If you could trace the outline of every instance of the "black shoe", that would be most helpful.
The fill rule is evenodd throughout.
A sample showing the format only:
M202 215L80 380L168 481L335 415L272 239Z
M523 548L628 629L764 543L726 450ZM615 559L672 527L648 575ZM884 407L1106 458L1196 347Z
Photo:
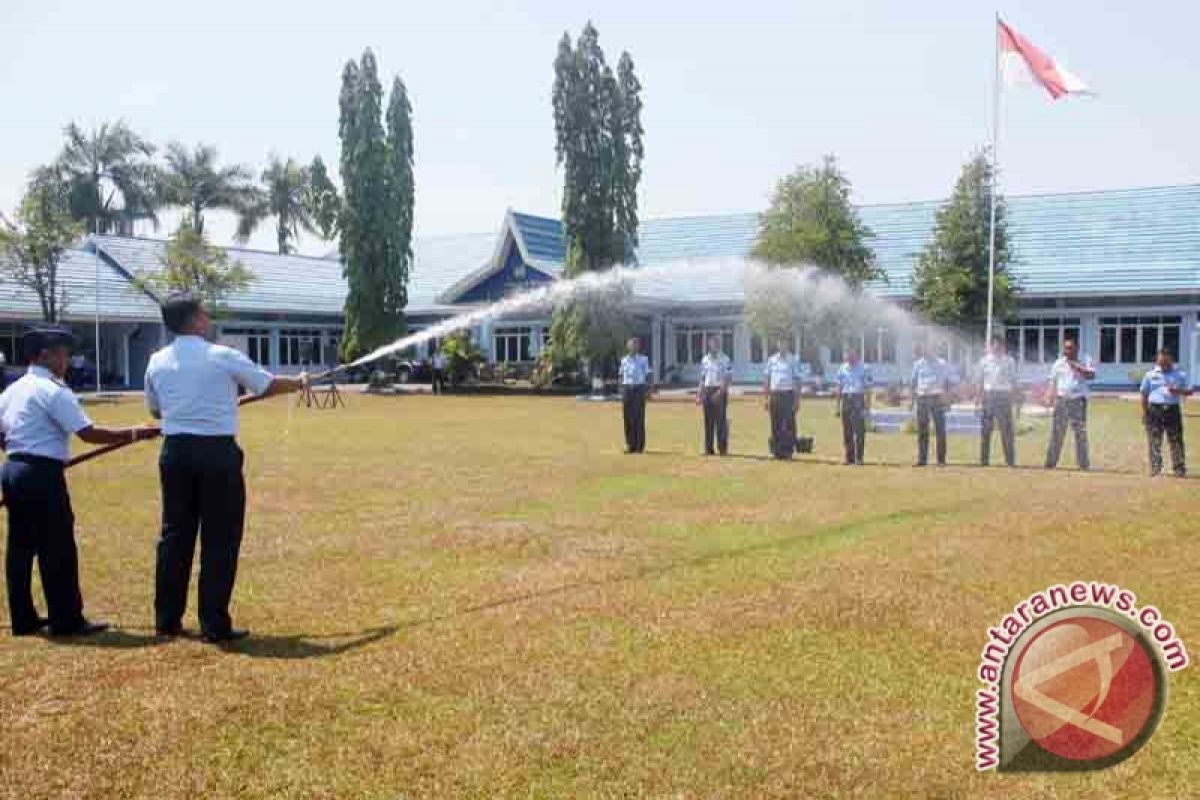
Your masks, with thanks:
M174 638L183 635L184 631L182 624L176 622L175 624L163 626L156 626L156 636L168 638Z
M919 468L925 467L927 466L927 462L923 461L918 461L913 464L914 467Z
M90 636L105 632L110 628L110 624L105 622L95 622L85 619L81 619L77 623L65 628L56 628L51 625L50 632L51 636L62 637L83 637Z
M245 629L230 629L230 630L217 633L204 632L203 636L204 640L209 643L217 644L237 641L245 639L250 635L250 631Z
M716 453L712 450L705 450L704 453L705 456L712 456Z
M31 636L36 634L45 629L50 624L47 618L38 617L32 626L12 626L12 636Z

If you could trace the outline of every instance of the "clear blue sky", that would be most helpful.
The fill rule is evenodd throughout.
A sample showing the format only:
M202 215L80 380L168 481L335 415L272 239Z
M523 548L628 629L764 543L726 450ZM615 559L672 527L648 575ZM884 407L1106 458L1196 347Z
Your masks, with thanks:
M593 19L612 64L622 49L630 50L645 88L646 165L642 192L643 217L761 210L773 182L796 165L834 152L854 182L856 199L867 204L945 196L965 158L987 139L995 5L970 0L733 2L626 0L584 3L567 0L410 2L215 0L199 4L166 4L159 1L5 0L0 51L0 90L6 117L0 129L0 208L13 209L30 169L56 155L63 125L73 119L86 126L121 117L160 146L171 139L216 144L224 158L262 167L269 152L338 164L337 99L342 64L371 46L386 77L399 72L409 87L415 110L418 234L495 231L506 207L553 215L559 200L549 96L557 38ZM1119 3L1120 11L1095 2L1014 0L999 7L1006 20L1096 88L1098 99L1053 103L1033 88L1006 92L1001 151L1005 191L1019 193L1153 185L1200 181L1200 113L1192 95L1200 81L1200 6L1182 3ZM216 240L228 241L229 220L212 221ZM252 242L272 248L273 236L265 226ZM330 249L318 241L305 243L311 253Z

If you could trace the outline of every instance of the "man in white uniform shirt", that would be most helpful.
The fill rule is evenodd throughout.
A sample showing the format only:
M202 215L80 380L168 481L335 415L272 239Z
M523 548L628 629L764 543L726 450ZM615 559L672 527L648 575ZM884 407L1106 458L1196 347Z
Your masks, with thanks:
M947 450L946 410L951 378L949 366L945 360L939 357L927 355L924 343L917 341L914 345L915 360L912 369L911 384L917 416L918 454L916 466L922 467L927 465L929 446L930 423L932 420L936 438L936 456L938 466L945 466Z
M790 351L790 336L782 336L778 338L777 351L769 357L765 367L763 391L767 397L766 406L771 420L771 435L768 448L776 459L791 459L795 451L798 437L796 419L799 403L799 388L798 383L803 371Z
M1050 371L1047 402L1053 409L1053 424L1044 467L1050 469L1057 466L1069 423L1074 435L1077 466L1082 470L1089 470L1089 459L1087 429L1088 382L1096 375L1090 357L1079 357L1077 342L1069 339L1064 342L1062 355L1055 361Z
M201 541L198 620L205 639L214 643L244 638L248 631L234 629L229 612L244 524L246 491L242 472L243 454L237 444L239 387L259 396L297 391L306 384L306 374L294 378L273 376L235 349L209 343L210 319L200 300L187 291L169 295L161 310L164 324L175 336L174 342L152 355L145 376L145 401L152 415L161 419L165 440L159 460L163 506L161 535L157 549L155 608L156 628L161 636L180 635L197 535Z
M729 356L721 351L721 337L712 335L708 341L708 352L704 355L700 367L700 376L696 403L703 406L704 436L704 455L714 455L714 437L720 455L725 456L728 450L728 392L732 377L732 362Z
M995 336L991 341L988 352L980 361L979 368L982 394L981 419L981 465L986 466L990 463L991 438L994 427L999 426L1006 464L1011 467L1015 465L1015 437L1013 413L1013 399L1017 389L1016 365L1014 359L1008 355L1003 337Z
M620 362L620 386L626 447L624 452L631 454L644 453L646 436L645 427L645 411L649 388L650 368L648 358L640 352L640 340L634 336L626 342L627 353Z
M74 518L64 472L70 457L70 440L73 435L89 444L107 445L153 438L159 433L156 425L117 429L94 426L64 381L74 338L69 329L44 324L25 333L22 344L29 366L25 374L0 395L0 449L4 449L7 457L0 474L8 520L6 555L6 580L12 632L15 636L31 635L48 626L52 635L88 635L104 631L109 626L85 619L79 579L78 556L74 533ZM47 619L37 615L32 595L32 568L37 561L47 606Z

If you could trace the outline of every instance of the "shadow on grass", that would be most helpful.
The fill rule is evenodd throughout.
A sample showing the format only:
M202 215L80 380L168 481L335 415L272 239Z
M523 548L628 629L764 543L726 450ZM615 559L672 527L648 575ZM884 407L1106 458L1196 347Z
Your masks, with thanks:
M396 633L402 626L390 625L377 627L354 633L342 633L317 636L302 634L283 636L252 634L246 639L219 644L220 649L228 653L233 653L259 658L293 660L335 656L360 648L389 637ZM321 640L338 642L326 644Z

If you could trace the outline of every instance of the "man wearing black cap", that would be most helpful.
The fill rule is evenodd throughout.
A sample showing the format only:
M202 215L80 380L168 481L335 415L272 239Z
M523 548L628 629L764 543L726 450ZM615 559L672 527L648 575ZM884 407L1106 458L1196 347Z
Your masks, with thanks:
M160 433L155 425L118 429L98 427L86 416L73 392L63 384L74 339L69 330L58 326L42 326L29 330L23 338L23 350L30 366L25 374L0 395L0 445L8 454L0 475L8 517L6 564L7 592L13 635L30 635L48 626L52 635L90 635L107 629L107 624L88 621L83 614L72 510L63 468L70 456L69 439L73 433L87 443L103 445L153 438ZM31 589L33 562L37 560L48 609L48 620L37 616Z
M259 396L299 391L307 381L305 373L295 378L273 376L237 350L208 342L210 319L200 300L188 292L170 294L161 308L164 324L176 339L151 357L144 381L146 405L153 416L161 419L165 440L159 460L163 507L161 534L157 549L155 610L157 631L164 636L180 635L196 540L201 539L198 617L204 639L216 643L244 638L249 632L233 628L229 611L243 531L246 495L243 474L243 453L237 444L239 387Z

